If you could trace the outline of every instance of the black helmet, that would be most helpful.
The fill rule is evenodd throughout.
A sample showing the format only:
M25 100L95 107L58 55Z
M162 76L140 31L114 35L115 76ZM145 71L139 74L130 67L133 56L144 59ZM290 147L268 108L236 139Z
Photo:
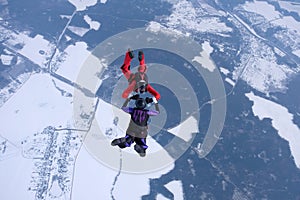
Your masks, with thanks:
M136 108L140 109L144 109L145 108L147 103L146 102L143 98L138 98L135 102L135 104Z
M137 85L137 89L139 93L143 93L146 92L147 87L147 83L143 80L142 80L138 82Z

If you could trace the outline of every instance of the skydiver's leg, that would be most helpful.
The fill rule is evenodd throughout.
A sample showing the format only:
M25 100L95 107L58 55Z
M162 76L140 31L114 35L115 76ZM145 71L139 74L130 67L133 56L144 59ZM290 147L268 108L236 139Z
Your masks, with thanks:
M149 84L147 84L147 91L150 93L158 100L161 98L160 94Z
M138 52L138 57L140 64L138 68L138 71L141 72L146 72L147 68L145 62L144 53L141 51Z
M133 52L130 50L128 50L125 55L125 57L123 65L121 67L122 72L126 78L127 79L129 79L131 75L130 66L131 61L134 56Z
M146 138L141 138L135 137L134 142L139 145L144 149L147 149L148 147L146 143Z
M117 145L121 148L125 148L130 146L133 142L134 141L134 137L126 134L126 136L121 138L114 139L111 143L112 146L116 146Z
M136 144L135 144L134 148L137 153L141 156L144 157L146 154L146 150L148 147L146 144L146 138L140 138L136 137L134 140Z
M138 54L138 59L140 63L140 65L145 65L145 60L143 51L139 51Z

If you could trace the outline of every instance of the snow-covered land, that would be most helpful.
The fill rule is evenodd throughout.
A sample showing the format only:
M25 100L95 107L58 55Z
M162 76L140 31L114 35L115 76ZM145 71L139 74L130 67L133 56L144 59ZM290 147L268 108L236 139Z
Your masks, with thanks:
M300 150L299 152L300 144L300 130L297 125L293 123L293 116L286 108L281 105L271 101L255 95L251 92L246 94L250 101L253 101L252 109L255 116L256 116L261 120L268 118L272 120L272 126L277 130L279 135L288 142L290 147L291 153L293 157L298 168L300 168Z
M192 61L194 62L198 62L199 63L205 68L212 72L216 68L215 63L211 60L210 55L212 53L213 49L210 45L206 40L202 46L204 51L200 53L200 56L196 56Z
M55 72L73 82L76 82L76 80L82 66L88 57L91 53L87 50L87 44L83 42L79 42L74 45L72 45L68 46L66 50L62 53L58 52L55 57L55 60L59 60L60 61L56 63L55 67L59 69ZM63 60L59 59L63 56Z
M204 2L201 2L202 8L195 9L191 2L185 0L183 1L178 1L173 4L173 9L171 15L167 17L166 21L166 25L170 28L179 30L183 32L208 32L213 33L219 35L226 36L226 33L233 30L224 23L219 20L218 16L222 16L226 14L222 12L215 9ZM214 16L208 18L204 17L201 17L209 13Z
M31 76L29 80L0 108L0 116L1 122L0 135L5 141L10 149L2 155L7 158L7 154L13 151L18 152L3 161L6 163L0 166L1 170L7 172L1 175L0 187L6 188L1 195L10 199L32 199L36 196L53 195L61 195L69 196L71 187L70 183L64 182L71 179L75 156L78 150L79 140L81 133L73 131L67 131L73 127L72 112L73 108L72 101L73 88L52 78L49 74L36 74ZM60 188L60 192L54 188L57 180L60 184L64 184L66 188ZM63 164L66 170L63 175L58 171ZM43 162L54 162L46 169ZM65 180L54 178L62 176L66 178ZM61 163L56 159L63 159L65 163ZM19 192L13 192L17 187Z

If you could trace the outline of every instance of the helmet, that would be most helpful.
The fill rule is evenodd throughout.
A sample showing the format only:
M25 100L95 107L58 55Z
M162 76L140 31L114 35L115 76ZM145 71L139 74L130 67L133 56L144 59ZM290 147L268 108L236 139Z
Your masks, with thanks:
M145 108L147 103L146 102L143 98L138 98L135 102L135 104L136 108L140 109L144 109Z
M138 82L137 85L137 89L139 93L143 93L146 92L147 84L144 80L142 80Z

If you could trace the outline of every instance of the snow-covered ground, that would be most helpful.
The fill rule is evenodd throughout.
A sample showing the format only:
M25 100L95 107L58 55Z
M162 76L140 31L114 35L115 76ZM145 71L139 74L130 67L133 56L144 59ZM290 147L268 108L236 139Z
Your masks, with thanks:
M235 86L235 82L229 78L227 77L226 76L225 81L231 85L231 86Z
M236 82L239 79L246 81L249 85L259 91L267 94L273 91L283 91L287 89L286 86L289 76L294 73L287 65L283 64L278 64L276 56L272 50L269 46L256 40L253 38L249 44L249 49L251 49L251 54L243 54L241 60L242 64L236 68L233 72L233 78Z
M281 8L282 8L288 11L293 12L299 13L300 11L300 3L295 2L291 1L278 1L279 4Z
M171 182L165 185L164 185L168 190L174 194L174 200L183 200L183 199L182 182L180 181L175 181L175 180ZM156 196L156 200L169 200L169 198L167 198L164 196L160 194L159 194Z
M78 42L74 44L76 45L71 45L67 47L63 53L63 54L58 52L55 57L56 60L60 60L56 65L55 67L59 69L56 72L56 73L73 82L76 82L76 80L82 66L88 57L91 53L87 50L87 44L83 42ZM63 56L65 60L61 61L60 57Z
M213 71L214 71L216 67L215 64L210 57L210 55L213 51L213 49L210 45L208 41L206 41L202 44L203 50L203 52L200 52L200 56L196 56L192 61L194 62L198 62L199 63L205 68L212 72Z
M246 2L243 7L247 11L256 13L263 16L265 18L270 22L276 25L295 31L299 34L300 34L300 22L299 22L292 17L288 16L284 16L280 14L280 12L275 9L275 7L267 2L263 1L254 1L252 2ZM281 2L285 2L283 1L278 1Z
M77 11L83 11L87 9L89 7L97 4L98 1L96 0L88 0L84 1L80 0L68 0L69 2L75 6Z
M226 76L231 72L227 69L223 67L220 67L220 72L224 74Z
M89 28L83 28L85 27L72 26L70 25L66 28L75 34L81 37L82 37L91 30L97 30L95 31L99 30L99 29L101 25L101 23L97 21L93 21L91 17L87 15L85 15L84 18L85 22L89 25ZM72 18L69 16L63 16L61 17L66 17L68 19Z
M2 188L6 188L1 191L1 197L5 199L34 199L34 195L31 194L33 193L28 192L28 188L31 180L31 175L34 168L34 163L31 159L27 159L22 156L20 146L19 149L18 153L14 156L8 159L2 160L1 162L0 169L2 173L1 174L0 187Z
M252 2L246 2L243 6L245 10L256 13L263 16L269 21L275 20L280 18L283 16L277 11L276 11L274 6L265 1L256 1L256 0Z
M179 30L185 32L207 32L221 35L226 37L226 33L233 30L220 20L218 17L214 17L212 16L207 18L205 17L201 17L209 13L212 15L220 16L224 16L225 13L218 11L204 2L201 2L201 8L195 9L192 3L188 1L184 0L185 1L178 1L173 4L173 9L171 15L166 18L167 24L166 22L167 27Z
M0 128L1 135L5 137L12 142L17 143L24 138L37 132L41 132L44 128L50 125L58 128L61 127L72 127L72 111L73 107L72 102L72 98L64 95L63 91L73 94L73 88L65 84L60 84L61 91L55 87L55 83L60 82L54 79L48 74L33 74L30 78L18 91L15 95L8 100L0 109L0 117L2 124Z
M47 60L51 55L53 51L54 45L49 42L42 37L44 36L38 35L33 38L23 35L22 41L19 41L25 44L24 46L19 53L30 59L32 61L42 67L42 66L47 67L46 64L47 64Z
M286 89L286 85L289 80L290 75L298 70L293 71L290 67L283 64L279 64L277 56L279 55L282 57L286 56L289 57L289 52L282 49L271 41L257 34L257 32L253 29L266 28L259 24L263 24L267 27L274 28L279 27L283 29L277 32L271 37L276 37L280 42L292 49L292 54L299 55L300 22L290 16L283 16L272 4L265 1L254 1L252 2L248 2L237 7L238 15L233 15L233 17L239 21L253 36L247 36L244 38L250 51L248 55L246 54L242 55L240 67L236 67L233 73L233 78L236 80L240 78L247 82L252 87L259 91L267 94L274 91L283 91ZM241 19L240 15L247 16L251 23L246 22ZM267 30L259 30L263 32Z
M93 21L91 17L87 15L85 15L84 18L85 21L89 24L90 28L90 29L97 30L95 31L99 30L99 29L101 25L98 21Z
M153 173L141 174L137 174L122 172L117 171L110 168L102 164L95 159L86 150L82 148L76 162L72 195L72 200L88 199L92 200L101 199L112 199L111 195L116 199L123 199L125 196L127 200L128 199L137 200L141 198L141 196L148 194L150 190L149 181L150 178L157 178L171 170L175 166L170 166L166 169ZM175 194L182 195L177 193L183 190L179 187ZM143 162L142 158L139 158L140 162L135 164L142 164ZM120 162L120 152L118 158Z
M11 60L12 62L13 56L11 55L7 55L3 54L1 55L0 56L0 61L1 61L3 65L7 65L7 66L11 65Z
M78 0L68 0L69 2L75 6L77 11L83 11L87 9L89 7L93 6L97 4L98 0L84 0L86 1ZM99 0L99 2L104 4L108 1L106 0Z
M300 169L300 150L299 152L300 144L300 131L297 125L293 123L293 116L285 107L281 105L271 101L255 95L251 92L246 94L250 101L253 101L252 109L255 116L256 116L261 120L268 118L272 120L272 126L277 130L279 135L288 142L290 147L291 153L294 158L296 166Z
M14 80L10 80L12 81L2 89L1 88L0 99L0 107L11 97L15 94L13 93L16 92L17 92L20 87L30 78L31 74L32 73L23 73L15 79ZM13 90L14 92L12 92Z
M254 1L252 2L246 2L242 7L245 11L254 13L263 17L266 21L268 23L275 27L281 27L283 30L275 34L275 37L282 41L285 45L291 47L294 55L300 56L299 52L300 48L299 44L300 40L299 41L300 31L300 22L292 16L285 16L280 13L274 6L269 3L265 1ZM282 1L278 1L279 5L284 9L288 11L298 12L299 14L299 9L300 5L294 2Z
M51 56L54 48L55 48L54 44L53 44L48 41L41 35L37 35L33 37L28 36L26 33L20 32L21 33L11 31L2 27L0 27L1 31L3 31L3 37L6 37L6 40L2 43L6 46L23 56L29 59L34 63L40 66L41 67L46 68L47 66L48 60Z
M25 141L31 140L35 144L35 134L42 132L45 127L52 126L58 128L72 128L72 100L71 96L73 89L67 85L55 80L48 74L36 74L31 76L29 80L0 108L0 121L1 119L0 135L9 143L8 148L13 147L16 153L8 158L3 160L0 166L0 170L6 173L1 173L0 188L7 188L1 192L1 196L10 199L34 199L34 193L28 191L32 177L32 174L36 165L35 160L28 156L24 151L30 151ZM32 146L31 149L38 148L38 146ZM19 192L15 192L17 187Z
M248 30L255 36L260 39L265 40L265 39L258 35L254 29L240 18L240 17L234 14L233 17L237 19L242 25L243 23L243 27L244 25L247 29Z

